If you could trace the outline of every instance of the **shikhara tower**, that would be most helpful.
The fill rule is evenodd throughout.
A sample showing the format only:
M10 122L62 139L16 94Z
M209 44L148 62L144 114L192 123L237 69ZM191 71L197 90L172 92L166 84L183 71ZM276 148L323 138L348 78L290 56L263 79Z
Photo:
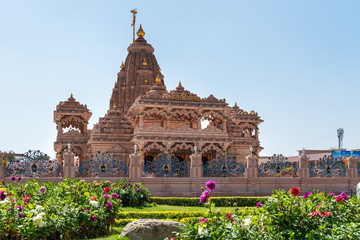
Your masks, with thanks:
M189 161L189 157L194 151L195 145L202 156L203 162L209 161L220 153L226 152L235 157L237 161L245 162L245 157L249 152L250 146L257 156L262 149L258 137L258 126L262 121L255 111L247 112L237 106L229 107L224 99L218 99L211 95L203 99L184 88L181 84L174 90L167 91L161 70L154 54L154 48L144 39L145 33L140 24L136 39L128 48L128 54L124 63L122 63L112 92L108 111L91 130L86 128L91 115L88 107L77 102L72 95L68 100L59 104L54 112L54 121L57 125L58 133L54 147L58 158L62 158L62 154L67 148L67 143L71 143L71 149L81 160L98 151L122 155L124 160L128 160L135 144L138 146L139 152L145 161L150 161L158 154L162 152L172 152L182 161ZM208 127L202 128L201 124L205 120L209 121Z

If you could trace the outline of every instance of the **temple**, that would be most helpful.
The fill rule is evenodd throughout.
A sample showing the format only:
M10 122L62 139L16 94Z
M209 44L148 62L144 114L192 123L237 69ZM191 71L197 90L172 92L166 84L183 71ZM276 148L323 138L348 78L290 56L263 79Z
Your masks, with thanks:
M144 39L145 33L140 24L137 34L137 38L128 48L128 54L117 75L117 79L114 85L107 112L92 129L88 129L87 125L92 114L86 105L79 104L71 94L69 100L60 103L54 112L54 121L57 125L57 137L54 146L58 159L63 159L63 154L68 148L68 143L71 143L71 150L81 161L98 152L107 152L121 156L126 163L129 159L129 154L134 153L134 145L136 145L143 163L151 161L160 153L169 152L173 154L181 161L190 162L189 156L196 151L201 154L203 164L221 154L227 153L239 162L245 163L250 147L256 156L262 149L259 140L259 124L264 121L253 111L247 112L243 110L236 104L232 107L223 99L219 99L210 94L208 97L202 98L184 88L180 82L176 89L168 91L164 81L164 77L154 54L154 48Z

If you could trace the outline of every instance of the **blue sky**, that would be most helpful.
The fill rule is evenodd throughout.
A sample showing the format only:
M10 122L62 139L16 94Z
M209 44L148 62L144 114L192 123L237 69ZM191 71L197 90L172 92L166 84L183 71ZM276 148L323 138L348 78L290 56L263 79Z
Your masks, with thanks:
M240 1L90 1L0 1L0 146L0 150L22 152L35 148L54 156L53 143L56 137L56 126L53 122L53 112L59 101L66 100L72 92L76 99L90 108L93 113L90 123L90 127L106 114L113 85L121 63L126 58L128 45L132 42L131 17L130 9L138 8L137 26L141 22L146 33L145 37L153 46L168 89L174 89L180 80L185 88L203 97L213 94L219 98L225 98L232 106L235 102L246 111L256 110L264 121L260 126L260 141L264 148L262 155L281 153L287 155L295 155L297 149L326 149L337 146L336 128L342 127L345 131L344 148L360 148L360 114L358 110L360 80L360 13L360 1L309 1Z

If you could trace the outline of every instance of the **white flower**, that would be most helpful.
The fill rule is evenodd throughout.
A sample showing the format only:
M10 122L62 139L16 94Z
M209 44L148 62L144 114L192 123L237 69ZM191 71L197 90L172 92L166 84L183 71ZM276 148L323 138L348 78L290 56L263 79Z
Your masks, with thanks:
M2 200L4 201L0 201L0 204L5 204L11 202L7 199Z
M99 206L99 202L95 201L92 201L91 199L90 203L92 206L97 207Z
M39 211L43 209L43 207L39 205L35 205L37 206L35 207L37 211Z
M200 227L198 230L198 234L201 235L205 230L205 228L204 227Z
M45 223L42 216L43 216L43 213L40 214L38 214L35 218L34 216L33 220L39 227L43 227L45 224Z
M242 226L244 227L248 227L249 226L251 222L251 218L247 218L243 220L243 222Z

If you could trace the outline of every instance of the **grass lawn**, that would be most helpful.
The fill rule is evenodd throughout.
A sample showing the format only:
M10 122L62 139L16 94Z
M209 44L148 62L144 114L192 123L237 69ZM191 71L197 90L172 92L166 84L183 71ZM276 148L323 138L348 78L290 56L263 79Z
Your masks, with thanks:
M202 211L206 212L208 208L204 207L194 206L179 206L161 205L155 205L157 206L147 207L123 207L122 210L124 212L152 212L171 211ZM220 209L220 211L225 212L231 211L235 209L234 207L216 207L216 209ZM239 207L239 209L246 209L243 207Z

